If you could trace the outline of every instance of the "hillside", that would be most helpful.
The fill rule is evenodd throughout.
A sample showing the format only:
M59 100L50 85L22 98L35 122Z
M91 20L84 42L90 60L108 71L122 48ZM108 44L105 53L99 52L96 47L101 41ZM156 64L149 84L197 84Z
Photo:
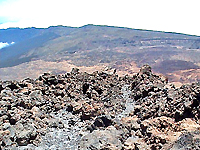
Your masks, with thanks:
M152 66L154 72L166 75L170 81L185 83L199 81L200 77L200 51L199 49L200 37L174 33L168 33L153 31L149 31L115 27L103 26L87 25L82 27L78 28L60 26L43 29L32 28L22 29L16 28L0 30L0 42L15 42L15 44L0 50L0 79L22 79L29 76L25 76L24 72L34 72L30 74L35 79L39 74L36 73L49 71L55 73L65 72L70 70L62 69L62 65L57 69L51 65L53 63L58 66L63 64L72 65L78 67L87 68L96 67L100 68L107 66L115 68L122 74L129 74L131 75L143 65L148 64ZM19 70L17 76L12 73L16 70ZM44 66L50 66L47 68Z

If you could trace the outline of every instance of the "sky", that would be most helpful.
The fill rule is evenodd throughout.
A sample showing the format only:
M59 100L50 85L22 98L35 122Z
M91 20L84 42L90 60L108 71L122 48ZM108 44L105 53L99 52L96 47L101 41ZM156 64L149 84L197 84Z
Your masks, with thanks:
M79 27L87 24L102 25L125 27L139 29L154 30L158 31L173 32L195 35L200 36L200 18L199 20L200 9L199 8L200 0L0 0L0 29L5 28L14 27L18 27L22 28L31 27L45 28L51 26L61 25L66 26Z

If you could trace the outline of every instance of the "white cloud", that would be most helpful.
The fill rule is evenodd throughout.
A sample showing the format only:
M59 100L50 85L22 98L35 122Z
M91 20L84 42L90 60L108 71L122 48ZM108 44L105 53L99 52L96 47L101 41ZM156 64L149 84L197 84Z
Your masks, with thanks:
M6 43L0 42L0 49L1 49L9 45L10 44Z
M0 5L0 17L4 17L9 18L10 21L0 25L0 28L15 27L46 27L54 25L79 26L88 24L105 25L127 27L139 29L143 29L183 33L196 35L200 35L199 24L199 16L200 12L199 5L199 0L181 1L183 0L170 0L166 1L154 0L148 1L150 0L126 0L122 1L110 0L103 0L99 1L89 0L47 0L5 0L7 1Z
M10 44L6 42L0 42L0 49L1 49L10 45L15 44L15 42L11 42Z

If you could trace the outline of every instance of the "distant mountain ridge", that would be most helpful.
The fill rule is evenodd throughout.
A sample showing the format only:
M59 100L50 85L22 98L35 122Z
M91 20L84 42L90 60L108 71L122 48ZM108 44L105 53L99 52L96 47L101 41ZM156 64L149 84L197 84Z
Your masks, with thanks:
M175 71L195 69L196 70L200 69L200 54L199 50L200 46L200 37L196 36L174 33L167 33L163 32L133 29L107 26L86 25L81 27L68 27L60 26L50 27L45 29L41 28L30 28L22 29L18 28L0 29L0 42L15 42L15 44L0 50L0 68L4 68L4 71L0 72L1 74L0 78L3 78L5 69L7 67L16 67L21 64L39 60L43 60L45 62L58 62L67 61L76 66L87 66L85 67L104 65L109 66L128 73L132 73L130 70L124 67L124 63L136 63L137 67L140 67L145 64L150 64L155 72L162 73L166 75ZM197 76L194 80L195 81L199 80Z

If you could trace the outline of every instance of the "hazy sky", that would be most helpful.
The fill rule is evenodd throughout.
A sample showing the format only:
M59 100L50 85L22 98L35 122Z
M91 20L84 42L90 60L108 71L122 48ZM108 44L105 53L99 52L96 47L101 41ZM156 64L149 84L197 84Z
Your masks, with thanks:
M49 0L0 0L0 28L17 27L25 28L26 27L45 27L59 25L72 26L77 27L82 26L87 24L104 25L135 28L138 29L143 29L182 33L196 35L200 35L200 21L199 17L200 13L200 0L117 0Z

